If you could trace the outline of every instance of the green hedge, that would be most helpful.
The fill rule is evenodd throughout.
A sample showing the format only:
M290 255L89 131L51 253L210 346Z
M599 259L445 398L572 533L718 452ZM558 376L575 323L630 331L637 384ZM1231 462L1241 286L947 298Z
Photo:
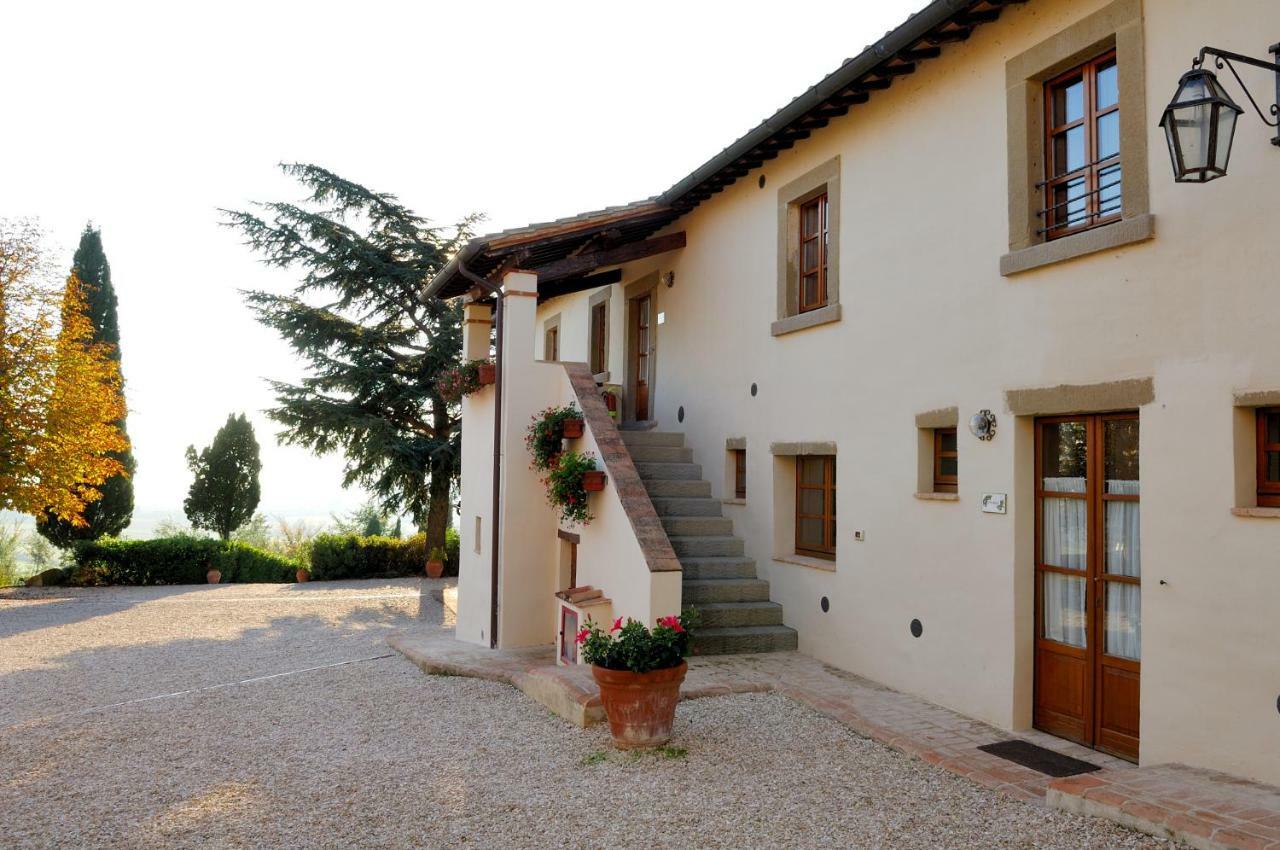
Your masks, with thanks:
M149 540L111 540L83 544L76 549L74 566L68 570L68 584L83 586L197 584L206 582L206 572L212 568L218 568L223 583L277 583L294 581L297 563L246 544L185 536Z
M311 550L311 568L313 580L331 580L412 576L425 574L427 551L424 533L404 539L373 536L322 534L313 539ZM446 552L445 575L457 575L459 539L456 531L450 528L446 536Z

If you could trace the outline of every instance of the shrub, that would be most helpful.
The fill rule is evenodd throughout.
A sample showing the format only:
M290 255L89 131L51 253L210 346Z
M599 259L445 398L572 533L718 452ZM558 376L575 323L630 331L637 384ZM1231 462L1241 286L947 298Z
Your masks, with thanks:
M312 578L318 580L330 580L416 576L424 573L427 559L426 536L420 533L406 539L372 536L323 534L316 537L313 542L311 556ZM446 533L446 575L457 575L458 539L455 531L451 537Z
M68 582L80 586L196 584L205 582L208 569L215 568L222 572L222 582L291 582L298 563L242 543L225 543L214 539L183 535L150 540L104 540L83 544L76 548L74 565L68 572Z

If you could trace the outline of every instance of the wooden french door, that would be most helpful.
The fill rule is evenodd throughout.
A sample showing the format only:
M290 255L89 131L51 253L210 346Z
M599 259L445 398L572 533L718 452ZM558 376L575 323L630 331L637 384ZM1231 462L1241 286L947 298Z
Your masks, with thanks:
M649 385L652 350L651 328L652 322L652 295L645 295L636 299L634 312L635 320L634 336L635 342L635 361L634 365L635 385L635 402L634 419L638 421L650 420L650 404Z
M1141 645L1139 423L1136 413L1045 418L1036 422L1036 608L1034 725L1040 729L1131 760L1138 759L1139 695Z

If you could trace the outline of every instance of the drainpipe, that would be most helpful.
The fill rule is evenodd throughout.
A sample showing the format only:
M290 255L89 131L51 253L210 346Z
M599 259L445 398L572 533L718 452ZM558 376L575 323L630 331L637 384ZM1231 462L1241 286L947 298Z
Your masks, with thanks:
M470 271L459 257L458 270L461 275L495 297L494 321L495 339L495 382L493 471L491 533L491 577L490 648L497 648L498 632L499 552L499 533L502 433L502 392L504 380L503 314L504 296L501 287Z

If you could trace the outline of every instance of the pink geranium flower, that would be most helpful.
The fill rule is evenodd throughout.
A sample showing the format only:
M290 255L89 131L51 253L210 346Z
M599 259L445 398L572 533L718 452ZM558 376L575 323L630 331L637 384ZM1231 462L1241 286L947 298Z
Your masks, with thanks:
M614 622L612 628L610 629L610 633L619 631L622 627L623 619L622 617L618 617Z

